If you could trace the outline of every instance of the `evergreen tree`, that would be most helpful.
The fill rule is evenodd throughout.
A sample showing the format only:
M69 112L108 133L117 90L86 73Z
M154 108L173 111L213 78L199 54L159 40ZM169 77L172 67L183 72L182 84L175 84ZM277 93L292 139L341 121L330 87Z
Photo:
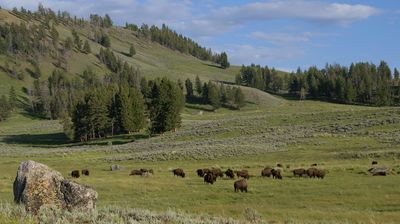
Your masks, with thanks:
M82 46L82 41L79 36L79 35L75 29L72 30L73 41L75 45L75 47L79 50L81 50Z
M188 78L185 82L186 91L186 95L188 98L193 97L193 85L190 79Z
M152 133L163 133L167 131L173 130L180 126L181 120L180 113L184 106L184 98L182 92L178 86L178 85L174 83L166 78L160 80L156 80L152 85L151 96L151 102L149 107L150 113L151 127L150 129Z
M208 86L207 84L208 88L207 100L211 105L215 109L216 109L220 108L221 104L221 99L220 92L218 86L210 82L209 81Z
M229 67L230 65L228 61L228 57L226 53L224 52L222 52L220 56L220 62L219 62L222 68L225 69Z
M131 44L130 47L129 52L129 56L132 57L136 54L136 52L135 48L133 44Z
M200 96L202 95L202 91L203 87L199 77L197 74L195 81L195 89L198 95Z
M234 97L234 103L238 109L239 109L245 106L245 97L241 89L242 88L235 88Z
M146 122L145 115L145 104L143 96L140 91L136 88L132 88L131 91L130 96L132 104L133 127L133 131L137 132L138 131L142 129L145 125L145 120Z
M134 123L133 119L134 119L132 106L133 106L132 100L129 96L129 92L128 87L124 86L120 88L119 97L121 107L120 110L120 114L122 129L127 132L130 133L134 131L135 131Z
M88 40L85 40L83 48L83 51L87 54L91 53L91 48Z
M394 71L394 79L395 81L399 81L400 78L400 74L397 68L395 68Z

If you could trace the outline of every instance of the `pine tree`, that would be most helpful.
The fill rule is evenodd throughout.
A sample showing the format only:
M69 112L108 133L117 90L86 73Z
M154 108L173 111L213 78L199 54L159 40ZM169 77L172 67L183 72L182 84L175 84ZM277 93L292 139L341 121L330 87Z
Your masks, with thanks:
M83 48L83 51L87 54L91 53L91 48L89 43L88 40L85 40Z
M197 74L195 81L195 88L198 95L201 96L202 94L202 88L203 88L202 84L198 75Z
M349 103L352 103L354 101L355 97L355 91L352 83L351 80L347 80L346 82L345 93L345 101Z
M10 90L9 91L9 97L8 101L9 103L9 107L12 109L10 110L14 110L17 104L17 95L15 91L14 86L11 86Z
M129 56L132 57L136 54L136 52L135 48L133 44L131 44L130 47L129 52Z
M193 85L190 79L188 78L185 82L186 91L186 95L188 98L193 97Z
M149 107L150 113L151 127L150 129L152 133L163 133L167 131L173 130L180 126L181 120L180 113L184 106L184 99L183 94L179 86L166 78L162 78L164 79L153 81L151 92L151 102Z
M226 53L224 52L222 52L220 56L220 64L223 69L225 69L229 67L230 65L228 61L228 57Z
M218 86L210 82L208 84L208 91L207 100L214 109L216 109L220 108L221 104L221 99L220 92Z
M122 86L120 87L119 98L121 107L120 110L120 114L122 129L127 132L130 133L134 131L135 131L134 123L133 119L134 119L132 106L133 104L131 99L129 96L129 91L127 86Z
M133 131L137 132L138 131L142 129L145 125L145 103L143 97L143 96L140 91L136 88L132 88L131 91L130 95L132 106L133 126Z
M245 96L242 91L241 88L235 88L234 93L234 103L238 109L239 109L245 106Z

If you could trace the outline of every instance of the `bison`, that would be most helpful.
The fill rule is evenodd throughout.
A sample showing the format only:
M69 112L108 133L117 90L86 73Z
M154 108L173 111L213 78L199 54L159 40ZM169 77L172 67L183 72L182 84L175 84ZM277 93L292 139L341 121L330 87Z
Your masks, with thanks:
M234 191L237 192L240 190L241 192L245 191L247 194L247 183L245 179L240 179L242 180L235 181L234 184Z
M377 165L379 163L376 161L372 161L372 165Z
M279 169L273 169L271 170L272 176L274 179L282 179L281 170Z
M272 172L272 168L268 167L266 168L264 168L261 172L261 176L266 177L264 176L268 177L271 177L272 173L271 170Z
M80 176L79 170L74 170L71 172L71 176L75 178L79 178Z
M300 169L294 169L293 171L293 175L296 176L303 177L301 176L306 175L306 170L302 168L298 168Z
M316 170L315 176L318 178L323 179L324 178L326 173L325 172L324 170Z
M217 176L216 176L212 173L210 172L204 175L204 181L205 183L214 184L212 183L216 182Z
M175 169L173 171L174 176L179 176L183 178L185 177L185 173L184 173L183 169L179 168Z
M221 169L217 168L213 168L212 170L211 168L211 173L212 173L217 177L221 177L222 179L223 175L223 171L222 173Z
M143 174L146 173L154 174L154 173L153 169L140 169L140 170Z
M315 178L316 176L316 172L317 174L318 169L314 168L311 168L307 169L307 175L311 178Z
M311 167L316 167L317 165L317 163L313 163L315 164L311 164Z
M88 169L84 169L81 171L82 175L89 176L89 170Z
M235 177L234 172L233 170L229 169L228 168L225 172L225 175L230 178L233 179Z
M243 170L239 171L236 171L236 174L238 178L241 177L246 178L244 179L249 179L250 175L249 177L249 174L247 170Z
M130 176L142 176L143 174L144 173L140 170L132 170L130 174Z
M199 177L204 177L205 173L204 174L203 169L197 169L197 171L196 172Z

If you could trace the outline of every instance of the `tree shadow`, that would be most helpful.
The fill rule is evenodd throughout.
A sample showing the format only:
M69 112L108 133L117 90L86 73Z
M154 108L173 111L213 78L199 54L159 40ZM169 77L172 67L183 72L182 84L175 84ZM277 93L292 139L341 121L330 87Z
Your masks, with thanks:
M136 141L136 140L149 138L149 136L145 134L124 135L120 135L98 139L92 141L86 142L74 142L69 139L64 133L60 132L61 133L41 134L26 134L16 135L0 136L1 141L8 144L14 144L25 145L33 147L54 148L64 146L68 147L88 145L96 145L100 146L113 145L120 145Z
M207 66L216 68L220 69L224 69L219 65L218 65L206 63L203 62L202 64Z
M2 140L4 142L8 144L18 144L27 145L35 147L41 147L46 146L51 147L63 145L70 143L70 142L67 136L63 133L54 133L50 134L30 134L12 135L4 136Z

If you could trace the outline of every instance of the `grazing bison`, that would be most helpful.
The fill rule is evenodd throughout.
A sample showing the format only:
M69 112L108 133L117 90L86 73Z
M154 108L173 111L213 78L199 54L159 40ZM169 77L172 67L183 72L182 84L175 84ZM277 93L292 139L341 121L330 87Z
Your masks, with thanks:
M234 184L234 191L237 192L240 190L242 193L243 191L247 192L247 183L245 179L240 179L242 180L235 181Z
M282 179L281 170L279 169L273 169L271 170L272 176L274 179Z
M250 175L249 177L249 174L247 170L243 170L239 171L236 171L236 174L238 178L241 177L246 178L244 179L249 179Z
M319 178L323 179L325 177L326 173L324 170L317 170L315 174L316 177Z
M225 175L230 178L233 179L235 177L234 172L233 170L229 169L228 168L225 172Z
M272 168L268 167L264 168L261 172L261 176L266 177L271 177L272 173Z
M318 165L315 163L310 165L312 166L310 167L316 167Z
M377 165L379 163L376 161L372 161L372 165Z
M212 183L216 182L217 176L210 172L208 174L207 172L204 176L204 182L211 184L214 184Z
M205 173L204 174L203 169L197 169L197 171L196 172L199 177L204 177Z
M74 170L71 172L71 176L75 178L79 178L80 176L79 170Z
M130 176L142 176L143 174L144 173L140 170L132 170L130 174Z
M81 171L82 175L89 176L89 170L88 169L84 169Z
M280 168L283 168L283 165L279 163L276 165L276 166Z
M301 176L306 175L306 170L302 168L298 168L300 169L294 169L293 171L293 175L296 176L303 177Z
M143 174L146 173L154 174L154 173L153 169L140 169L140 170Z
M307 175L311 178L315 178L316 176L316 174L318 170L315 168L310 168L308 169L307 170Z
M211 173L212 173L217 177L221 177L222 179L223 175L223 171L222 173L221 169L217 168L213 168L212 170L211 168Z
M179 176L183 178L185 177L185 173L184 173L183 169L179 168L175 169L173 171L174 176Z

